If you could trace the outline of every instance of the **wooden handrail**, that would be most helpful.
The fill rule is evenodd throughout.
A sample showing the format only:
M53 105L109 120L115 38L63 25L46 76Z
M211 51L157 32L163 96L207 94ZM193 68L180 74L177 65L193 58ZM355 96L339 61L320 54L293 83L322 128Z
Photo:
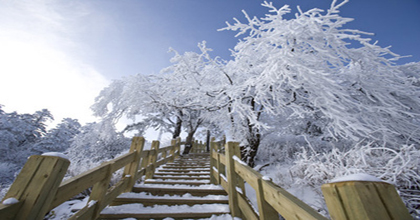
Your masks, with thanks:
M226 155L221 151L223 141L216 142L213 137L211 144L210 154L211 166L211 182L215 184L220 184L229 195L229 201L231 212L233 217L239 217L243 219L279 219L279 214L286 219L309 219L325 220L327 219L308 205L257 172L240 159L239 148L239 144L234 142L228 142L225 147ZM364 219L369 220L392 219L412 219L393 186L383 182L367 182L349 181L351 182L323 184L322 188L326 202L332 218L335 220L357 220ZM248 183L256 192L258 211L254 208L246 194L243 186L244 182Z
M171 145L163 148L159 148L159 142L154 141L150 150L143 150L145 139L140 137L134 137L130 149L129 153L103 163L99 166L62 182L64 176L70 163L67 159L55 156L42 156L36 155L30 157L3 199L14 198L18 201L14 204L0 204L0 219L42 219L46 213L84 190L92 187L90 200L86 206L73 215L70 219L96 219L101 211L119 195L124 192L130 191L136 182L144 175L146 179L152 177L156 167L169 162L173 162L180 154L181 139L172 140ZM213 138L210 145L211 183L221 185L229 195L229 203L232 215L244 219L278 219L279 214L287 219L326 219L311 207L295 197L254 170L241 160L239 144L234 142L217 141ZM349 182L324 184L322 188L327 205L331 215L335 220L378 219L412 219L393 186L382 182L367 182L347 181ZM258 211L254 208L246 194L244 183L247 182L256 192ZM122 177L117 183L109 187L112 174L121 168L125 168ZM195 141L195 149L191 152L198 153L205 152L205 144Z
M60 157L48 156L31 156L18 176L3 200L10 198L14 198L18 200L16 204L5 205L0 202L0 219L42 219L47 212L88 188L93 187L90 197L90 201L87 206L75 213L70 219L96 219L103 208L109 204L119 195L124 192L131 190L137 180L144 176L149 178L153 175L155 168L161 165L174 160L180 153L180 148L181 142L179 138L171 142L171 146L164 147L159 149L159 142L154 140L151 150L143 150L144 142L144 138L140 137L134 137L130 149L129 153L103 163L97 167L62 182L62 180L70 162L66 159ZM110 180L113 173L121 168L125 168L121 180L109 188Z

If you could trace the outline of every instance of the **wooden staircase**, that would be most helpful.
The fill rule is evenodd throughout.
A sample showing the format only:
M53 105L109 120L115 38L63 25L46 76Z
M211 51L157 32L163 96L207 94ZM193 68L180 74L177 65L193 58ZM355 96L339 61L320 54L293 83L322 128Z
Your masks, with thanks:
M221 186L210 184L210 159L208 153L198 153L183 156L171 163L166 164L156 169L152 179L147 179L141 184L134 185L132 192L124 193L119 196L106 208L101 213L99 219L122 219L126 218L145 219L163 219L167 218L178 219L196 219L209 218L214 215L220 215L229 214L228 196Z

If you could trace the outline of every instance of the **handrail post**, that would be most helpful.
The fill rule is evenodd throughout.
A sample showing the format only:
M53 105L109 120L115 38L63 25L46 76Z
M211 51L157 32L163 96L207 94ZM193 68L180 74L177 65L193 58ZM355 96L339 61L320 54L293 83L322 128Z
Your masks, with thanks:
M151 149L150 151L151 155L149 155L149 166L152 166L150 170L147 172L146 173L146 179L149 179L153 177L156 167L156 163L158 155L159 145L160 144L159 141L153 141L152 144Z
M407 220L412 218L397 192L394 186L388 183L382 182L354 181L347 181L343 182L328 183L321 186L327 206L332 219L337 220L357 220L361 219L368 220L397 219Z
M175 155L177 144L177 139L172 139L171 142L171 149L169 153L171 158L169 161L171 163L173 163L175 159Z
M94 210L92 215L92 219L94 219L98 218L101 211L101 206L109 186L112 175L112 163L106 162L105 163L107 167L105 177L100 181L94 184L92 188L92 191L89 198L89 202L88 204L92 201L96 201Z
M175 159L179 157L180 156L181 148L181 138L179 137L178 136L177 141L175 155L176 156Z
M18 211L14 215L16 219L38 219L42 220L47 212L61 182L68 168L70 161L64 158L55 156L46 156L34 155L29 158L7 193L3 200L10 198L14 198L23 203ZM0 219L4 219L1 215Z
M142 154L141 155L142 160L141 161L140 169L145 169L145 173L144 176L145 176L147 172L147 168L149 165L150 160L151 152L150 150L143 150Z
M226 145L226 161L227 169L228 189L229 205L232 216L233 217L241 217L241 212L238 205L238 197L236 187L237 187L239 183L238 181L238 177L235 171L234 162L233 156L241 157L239 145L239 143L235 142L228 142Z
M265 220L278 219L278 213L266 200L264 194L263 184L262 181L263 181L262 177L259 177L257 181L258 185L258 187L256 190L257 203L259 211L260 219L261 220Z
M131 146L129 152L136 152L133 162L129 164L124 168L123 177L127 176L125 175L130 175L130 179L128 183L128 186L125 192L131 192L133 186L134 186L136 179L135 179L137 172L139 168L140 160L141 153L142 153L145 141L144 137L133 137Z
M213 137L211 138L210 147L210 183L213 184L220 184L217 181L217 180L214 175L215 175L215 173L214 168L216 164L214 156L215 150L215 137ZM216 156L217 158L217 155Z

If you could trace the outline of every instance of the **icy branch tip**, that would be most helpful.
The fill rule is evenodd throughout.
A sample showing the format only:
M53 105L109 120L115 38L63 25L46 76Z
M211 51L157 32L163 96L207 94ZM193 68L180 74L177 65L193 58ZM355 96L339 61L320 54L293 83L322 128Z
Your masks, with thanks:
M5 205L10 205L15 204L19 202L16 198L7 198L9 199L6 199L1 203Z
M329 182L332 183L343 182L350 181L358 181L375 182L384 182L384 181L378 178L371 175L366 174L362 173L357 173L359 174L353 174L345 176L335 178Z
M63 153L53 152L45 152L47 153L43 153L42 156L50 156L61 157L61 158L69 160L69 158L65 155Z

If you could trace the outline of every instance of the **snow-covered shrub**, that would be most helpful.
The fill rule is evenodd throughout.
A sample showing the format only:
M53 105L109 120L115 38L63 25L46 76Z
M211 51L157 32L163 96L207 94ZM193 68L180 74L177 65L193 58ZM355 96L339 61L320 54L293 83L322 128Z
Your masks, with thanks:
M71 163L67 173L66 178L74 176L100 165L101 163L115 158L125 151L129 150L130 146L130 139L126 138L120 133L116 132L115 127L106 121L104 121L97 123L91 123L86 125L81 128L81 132L74 137L70 148L66 152L66 153L70 159Z
M298 152L296 162L291 168L291 172L297 184L313 186L320 194L320 186L328 182L334 178L351 174L362 173L370 174L396 186L396 187L404 201L412 213L416 212L415 210L419 208L420 203L420 151L413 145L404 145L398 150L385 147L379 147L368 145L357 146L347 151L342 151L336 148L326 153L319 153L302 147L302 152ZM420 217L420 213L416 214Z

